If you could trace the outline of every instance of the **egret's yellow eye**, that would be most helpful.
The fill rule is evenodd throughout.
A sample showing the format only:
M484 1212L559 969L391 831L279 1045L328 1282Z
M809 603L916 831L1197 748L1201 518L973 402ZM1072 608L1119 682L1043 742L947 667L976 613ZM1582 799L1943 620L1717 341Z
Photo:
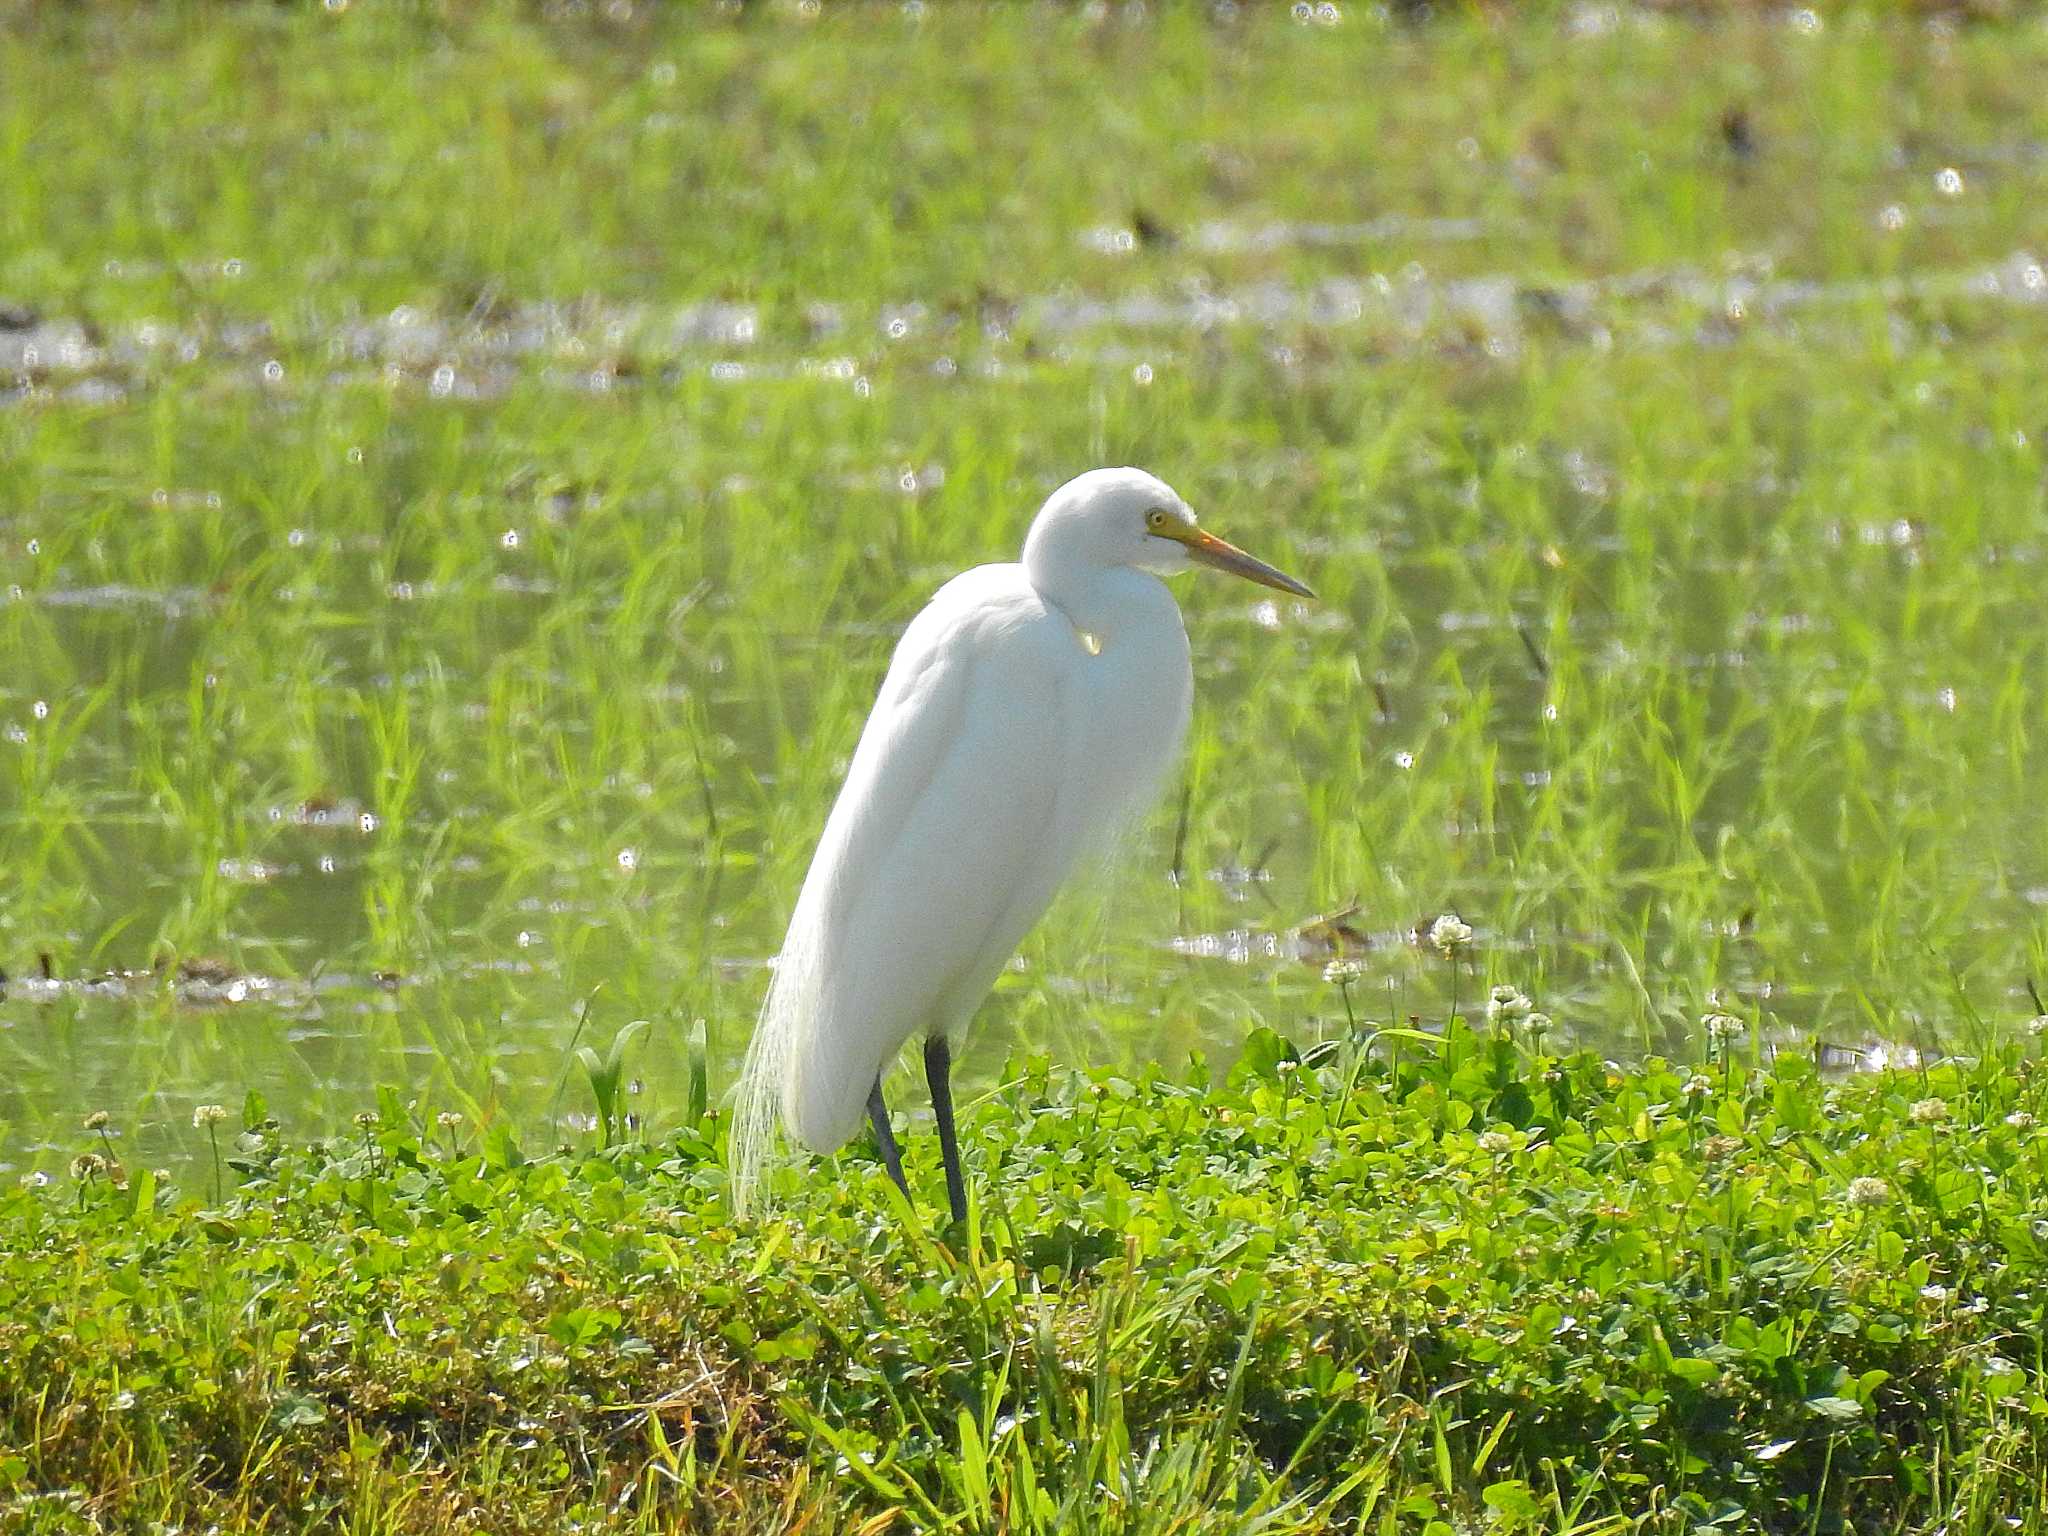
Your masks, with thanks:
M1155 531L1163 530L1169 523L1169 514L1163 509L1155 508L1147 513L1146 520L1149 529Z

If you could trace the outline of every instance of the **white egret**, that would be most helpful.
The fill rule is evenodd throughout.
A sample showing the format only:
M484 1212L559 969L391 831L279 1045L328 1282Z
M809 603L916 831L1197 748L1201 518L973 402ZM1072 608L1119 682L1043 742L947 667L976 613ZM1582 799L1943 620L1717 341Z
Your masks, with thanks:
M1158 478L1133 468L1091 470L1056 490L1032 521L1020 563L981 565L946 582L901 638L803 883L741 1078L730 1144L735 1206L743 1215L753 1203L777 1118L794 1139L820 1154L839 1148L869 1118L891 1178L908 1193L881 1088L881 1074L908 1039L921 1035L953 1219L964 1219L965 1201L950 1094L950 1062L979 1004L1082 853L1149 800L1180 749L1193 689L1188 640L1177 604L1161 578L1200 563L1305 597L1310 588L1200 528L1186 503Z

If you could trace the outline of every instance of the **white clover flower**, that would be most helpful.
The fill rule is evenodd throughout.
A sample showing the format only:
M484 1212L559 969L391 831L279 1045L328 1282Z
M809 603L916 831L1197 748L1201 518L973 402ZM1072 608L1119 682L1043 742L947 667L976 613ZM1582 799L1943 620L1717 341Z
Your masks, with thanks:
M103 1109L93 1111L84 1118L83 1125L84 1129L90 1132L95 1132L107 1128L110 1123L110 1113Z
M1477 1145L1480 1151L1496 1156L1507 1154L1513 1150L1513 1138L1505 1132L1493 1130L1481 1134L1477 1139Z
M1711 1160L1718 1160L1740 1151L1743 1145L1741 1138L1724 1134L1717 1134L1708 1138L1701 1146L1705 1156Z
M1454 914L1447 913L1437 917L1427 931L1426 938L1430 945L1447 956L1453 955L1469 945L1473 937L1473 928Z
M1713 1087L1713 1081L1703 1074L1693 1074L1681 1087L1681 1095L1687 1099L1703 1098L1711 1094Z
M1710 1012L1703 1016L1701 1022L1710 1043L1720 1045L1741 1035L1745 1027L1743 1021L1731 1015L1720 1012Z
M1946 1303L1951 1297L1948 1289L1938 1284L1930 1284L1921 1288L1919 1294L1922 1299L1932 1305L1938 1306Z
M1533 1038L1539 1039L1548 1034L1554 1026L1551 1016L1541 1011L1531 1011L1523 1021L1524 1031Z
M453 1129L463 1123L464 1117L462 1113L455 1111L444 1111L437 1114L436 1123L441 1129Z
M1863 1176L1852 1180L1846 1189L1846 1198L1851 1205L1862 1207L1876 1207L1888 1203L1891 1197L1890 1187L1882 1178Z
M2026 1111L2016 1111L2004 1117L2004 1123L2011 1128L2022 1131L2032 1129L2036 1123L2036 1116Z
M2029 1035L2037 1038L2048 1036L2048 1014L2041 1014L2027 1022L2026 1030Z
M1498 1025L1510 1025L1529 1016L1533 1011L1533 1006L1529 999L1512 985L1497 985L1492 988L1486 1007L1486 1015L1490 1023Z
M71 1176L78 1180L86 1180L98 1174L106 1173L108 1166L106 1160L98 1153L86 1152L73 1159L70 1165Z
M216 1104L204 1104L194 1108L192 1116L192 1123L195 1129L204 1129L212 1125L225 1121L228 1117L228 1112L223 1106Z
M1328 962L1322 971L1325 982L1343 986L1347 986L1357 981L1363 974L1363 966L1358 960L1338 958Z
M1949 1107L1942 1099L1931 1097L1914 1102L1909 1108L1908 1114L1911 1122L1917 1124L1935 1124L1949 1119Z

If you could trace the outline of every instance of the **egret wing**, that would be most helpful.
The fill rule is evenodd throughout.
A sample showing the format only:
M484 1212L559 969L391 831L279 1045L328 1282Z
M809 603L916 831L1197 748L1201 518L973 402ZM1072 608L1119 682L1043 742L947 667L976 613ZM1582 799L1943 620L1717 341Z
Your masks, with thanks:
M905 634L866 727L800 897L776 980L801 986L799 1048L785 1065L782 1106L786 1125L816 1150L839 1145L859 1127L867 1092L879 1072L914 1032L944 1025L932 1012L961 976L999 966L1019 936L1014 915L1026 908L1025 928L1052 896L1072 859L1060 829L1060 792L1068 777L1069 701L1073 672L1085 658L1070 625L1043 604L1015 567L984 567L950 583Z

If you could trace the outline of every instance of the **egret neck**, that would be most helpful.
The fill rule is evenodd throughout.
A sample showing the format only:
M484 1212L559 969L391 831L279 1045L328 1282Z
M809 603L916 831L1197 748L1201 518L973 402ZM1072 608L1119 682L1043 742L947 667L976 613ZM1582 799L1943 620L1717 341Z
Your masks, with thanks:
M1166 623L1184 633L1179 608L1165 582L1158 575L1129 565L1101 566L1079 558L1062 558L1061 541L1032 539L1026 543L1022 564L1033 589L1072 625L1082 649L1094 657L1113 650L1120 635L1136 629L1155 629Z

